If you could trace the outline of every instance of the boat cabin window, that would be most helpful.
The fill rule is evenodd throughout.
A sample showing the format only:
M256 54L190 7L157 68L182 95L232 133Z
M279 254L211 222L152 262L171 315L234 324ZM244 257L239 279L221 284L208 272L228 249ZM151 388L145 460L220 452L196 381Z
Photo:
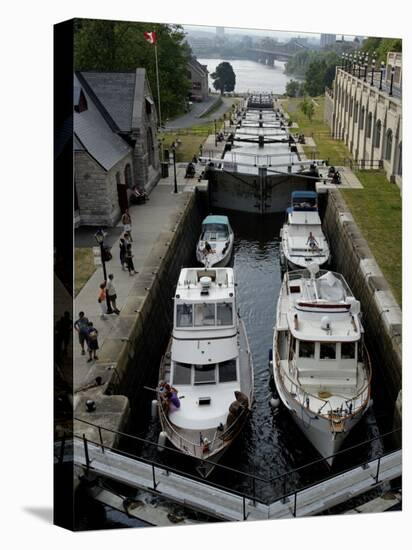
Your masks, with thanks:
M173 379L172 383L178 385L191 385L191 364L183 363L179 362L175 362L174 365L173 375Z
M317 206L317 197L296 197L293 201L293 206L294 210L306 211L315 210Z
M227 226L223 224L208 224L203 226L203 231L201 236L202 240L209 240L226 239L229 235L229 231Z
M304 358L312 358L312 360L315 356L315 342L303 341L299 341L299 357Z
M336 343L332 343L326 342L328 343L320 343L320 353L319 357L322 361L322 359L327 359L332 360L336 359Z
M237 380L236 359L230 359L230 360L222 362L218 364L219 376L219 382L232 382Z
M356 342L342 342L341 345L341 359L355 359L356 355Z
M215 383L215 364L211 365L194 365L194 385L202 384L206 384Z
M176 323L177 327L193 327L193 315L192 308L193 308L192 304L178 304L176 310Z
M233 303L229 302L225 302L223 303L217 303L217 325L233 325Z
M215 326L215 303L202 303L200 304L195 304L195 326Z

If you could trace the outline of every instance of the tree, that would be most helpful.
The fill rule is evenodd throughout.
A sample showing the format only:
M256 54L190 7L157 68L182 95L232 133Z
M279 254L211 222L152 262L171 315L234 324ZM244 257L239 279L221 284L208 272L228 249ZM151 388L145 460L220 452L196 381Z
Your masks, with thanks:
M187 64L191 54L190 48L185 41L185 34L180 26L154 23L141 23L98 20L76 20L74 49L75 57L75 70L114 71L130 71L140 67L145 68L152 92L157 106L157 85L154 52L154 46L148 43L143 36L145 31L156 31L158 50L158 57L162 118L167 118L181 113L190 88L190 82L187 77Z
M216 68L215 72L211 74L211 78L214 80L213 85L216 90L220 90L222 96L224 92L230 92L234 90L236 81L236 76L234 72L231 64L227 62L221 62Z
M311 121L314 114L314 107L313 100L309 100L305 97L303 101L300 105L301 110L305 115Z
M286 85L286 95L290 97L295 97L302 96L303 94L303 90L304 86L301 82L291 79Z
M402 52L402 39L387 38L383 38L369 37L364 42L362 47L362 51L368 53L370 60L375 53L376 55L376 61L378 64L382 61L386 64L387 56L388 52Z

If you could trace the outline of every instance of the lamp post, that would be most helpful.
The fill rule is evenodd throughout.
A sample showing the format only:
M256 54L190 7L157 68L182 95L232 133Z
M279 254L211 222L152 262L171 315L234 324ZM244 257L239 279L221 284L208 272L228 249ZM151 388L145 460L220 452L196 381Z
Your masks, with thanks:
M217 138L216 123L216 119L214 119L214 126L215 142L215 148L217 145Z
M374 84L374 73L376 60L374 57L372 60L372 67L371 82L371 86L375 85Z
M358 77L360 80L361 76L361 58L359 55L358 60Z
M393 87L393 83L395 68L396 67L392 66L391 71L391 75L390 88L389 95L392 96Z
M366 56L364 60L364 82L366 82L367 78L367 74L368 60L368 56Z
M380 75L380 81L379 90L382 90L382 84L383 76L384 66L385 66L383 61L381 62Z
M103 269L104 281L107 282L107 275L104 256L104 241L105 235L104 231L100 228L95 234L94 236L97 243L99 244L100 248L102 267ZM113 313L108 295L106 291L106 295L107 313L109 314Z
M342 66L343 70L346 70L346 57L345 53L342 53L342 57L341 55L342 61Z
M174 143L172 147L173 154L173 158L174 174L174 193L177 194L178 192L177 183L176 164L176 147Z

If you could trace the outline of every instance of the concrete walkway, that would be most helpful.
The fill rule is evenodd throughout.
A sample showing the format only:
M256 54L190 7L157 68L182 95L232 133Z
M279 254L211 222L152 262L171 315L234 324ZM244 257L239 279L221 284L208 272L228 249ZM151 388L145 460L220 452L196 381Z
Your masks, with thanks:
M192 126L207 123L219 118L225 113L230 110L234 102L234 98L230 98L222 97L222 103L217 110L210 114L200 118L200 115L207 107L215 102L218 96L210 96L210 98L207 102L197 103L193 104L190 112L185 114L166 124L165 129L167 130L188 128Z
M133 257L135 269L139 272L158 239L159 234L172 228L177 215L187 200L187 194L182 192L187 183L197 181L184 179L186 163L178 163L177 169L178 194L173 194L174 184L173 165L169 167L169 177L160 180L150 195L149 201L142 205L130 206L129 211L132 219ZM98 296L99 286L103 281L103 268L99 266L75 299L74 321L78 318L78 313L83 310L86 316L96 327L99 333L98 341L100 349L106 337L114 328L119 317L115 314L107 315L105 319L101 319L101 309L97 300ZM107 274L113 273L114 277L114 283L117 293L117 306L121 310L134 283L139 274L132 276L121 268L119 257L118 238L112 246L112 260L106 263ZM90 368L95 362L87 363L88 355L81 355L81 349L76 332L74 330L74 391L84 387ZM120 222L115 232L123 227ZM202 170L199 165L197 171Z

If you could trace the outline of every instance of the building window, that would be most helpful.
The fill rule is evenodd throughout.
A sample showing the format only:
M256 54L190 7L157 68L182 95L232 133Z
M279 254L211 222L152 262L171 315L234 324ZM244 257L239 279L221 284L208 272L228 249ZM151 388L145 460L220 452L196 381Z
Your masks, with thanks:
M153 137L151 128L148 128L147 133L147 144L148 160L148 164L150 165L154 165L154 150Z
M348 97L346 94L345 101L345 112L349 111L348 110Z
M385 156L385 160L389 161L391 160L392 152L392 130L389 129L386 134L386 139Z
M133 187L132 176L131 168L130 164L127 164L124 171L125 182L128 187L131 188Z
M356 100L354 112L354 122L357 123L358 121L358 116L359 104Z
M372 129L372 115L371 111L368 115L366 127L366 137L369 138L371 137Z
M363 106L361 109L359 124L359 128L362 129L364 128L365 109Z
M353 109L353 100L351 100L349 104L349 117L352 117Z
M398 149L399 151L398 156L399 154L398 159L397 174L400 176L402 176L402 141L399 145Z
M375 132L374 147L378 148L379 146L380 148L381 132L381 126L382 128L381 122L382 121L378 120L375 126Z

